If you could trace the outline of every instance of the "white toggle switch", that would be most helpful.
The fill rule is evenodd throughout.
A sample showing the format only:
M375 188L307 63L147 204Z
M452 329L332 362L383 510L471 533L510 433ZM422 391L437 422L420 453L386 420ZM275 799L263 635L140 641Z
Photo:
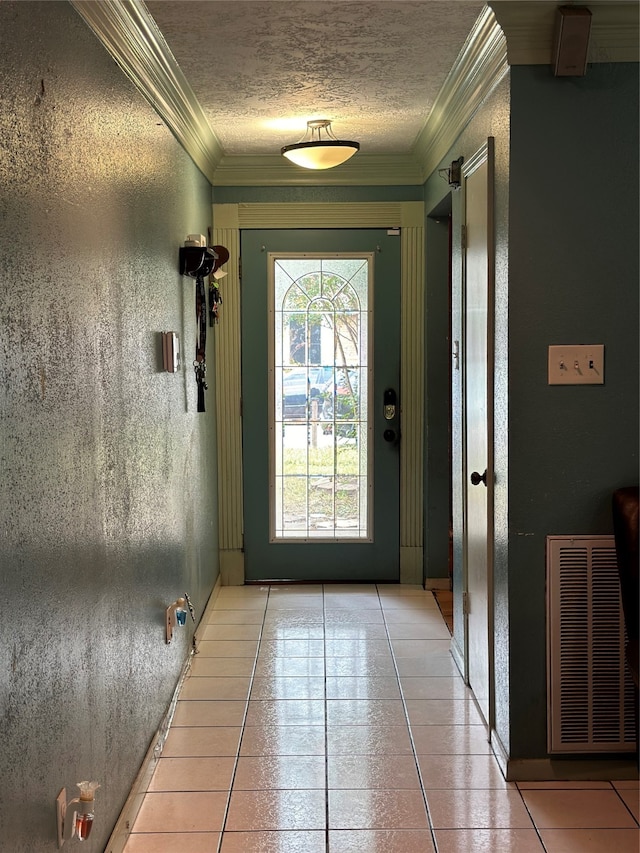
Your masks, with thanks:
M604 384L604 345L554 345L549 347L548 354L548 385L595 384Z

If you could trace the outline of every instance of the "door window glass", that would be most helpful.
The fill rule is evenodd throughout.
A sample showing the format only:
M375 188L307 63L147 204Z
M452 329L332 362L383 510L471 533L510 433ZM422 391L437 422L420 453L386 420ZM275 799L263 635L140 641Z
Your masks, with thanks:
M371 446L369 421L370 347L372 257L367 254L324 257L270 255L270 274L270 429L271 433L270 490L271 541L370 539Z

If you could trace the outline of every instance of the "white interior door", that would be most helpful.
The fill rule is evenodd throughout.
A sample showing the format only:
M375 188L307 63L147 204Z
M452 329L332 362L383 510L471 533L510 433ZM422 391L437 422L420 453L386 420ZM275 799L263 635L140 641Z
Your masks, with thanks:
M464 439L465 513L465 546L467 585L467 634L469 682L487 723L491 724L492 700L492 593L490 509L492 501L492 389L493 365L491 313L493 285L493 236L492 213L493 181L493 139L489 141L463 168L465 228L464 269L464 399L465 421Z

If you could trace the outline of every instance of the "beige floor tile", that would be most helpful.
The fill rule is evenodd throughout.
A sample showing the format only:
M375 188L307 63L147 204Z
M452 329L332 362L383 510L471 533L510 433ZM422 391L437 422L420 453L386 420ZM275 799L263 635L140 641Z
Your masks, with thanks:
M352 583L354 584L346 583L342 584L336 583L328 583L323 585L325 595L342 595L346 594L347 596L369 594L377 594L378 586L375 584L366 583L360 584Z
M320 700L250 700L248 707L246 721L246 726L325 725L325 712L324 701Z
M395 600L401 599L408 605L415 605L438 606L433 593L429 590L413 590L402 584L393 589L389 588L385 589L379 589L378 593L381 600L386 602L388 599Z
M385 621L388 627L395 625L403 625L412 624L431 627L440 634L440 626L446 627L442 618L438 610L430 607L409 607L408 606L393 608L385 607L383 611ZM438 639L441 637L437 636L433 639ZM447 630L447 634L450 640L450 636Z
M323 755L273 755L269 756L241 756L238 761L234 782L234 790L246 790L251 791L269 789L299 790L304 789L325 789L326 777L325 759Z
M493 755L418 755L418 761L425 789L515 789L515 784L506 782Z
M401 688L405 699L465 699L471 701L471 693L459 676L454 677L448 676L416 676L404 675L400 672L400 679Z
M581 790L596 789L611 790L611 783L607 781L593 780L565 781L566 780L555 780L551 781L524 781L515 783L519 790Z
M213 624L206 624L199 636L199 640L215 641L220 640L247 640L256 641L260 638L261 626L258 624L241 624L237 625Z
M320 790L288 790L234 791L231 796L225 829L229 831L284 830L292 829L299 830L324 830L326 823L326 803L325 792Z
M420 658L430 658L434 656L438 657L451 658L451 639L422 639L420 642ZM400 638L393 637L394 629L401 630L401 626L388 626L390 637L394 640L399 640ZM400 660L408 659L406 660L415 659L415 656L408 658L399 657Z
M223 609L217 610L213 609L207 614L206 618L205 625L262 625L264 618L264 612L255 610L229 609Z
M384 790L330 790L328 794L329 802L329 829L428 829L427 815L422 792L415 790Z
M290 831L283 831L224 832L221 853L325 853L325 831L310 831L304 832L288 830Z
M601 828L631 828L636 826L636 822L614 790L527 790L520 792L538 828Z
M137 833L130 835L122 853L165 853L178 848L181 853L215 853L219 842L220 833L192 832L185 834L174 833Z
M306 658L302 657L262 657L258 656L254 673L255 677L293 677L312 678L324 677L325 671L325 660L321 657Z
M242 728L238 727L172 727L166 739L162 755L166 757L221 756L237 756Z
M197 645L198 653L199 657L234 658L255 658L258 650L258 640L201 640Z
M326 700L327 724L333 726L366 725L366 726L399 725L406 726L406 719L402 700L370 699L372 700L348 699L344 700Z
M305 627L314 628L324 628L324 611L319 609L309 610L303 612L297 609L291 609L281 608L268 611L266 613L263 627L265 632L273 628L280 627L301 628Z
M456 677L462 682L457 667L451 656L446 653L432 654L419 657L398 657L394 648L394 653L396 660L397 671L402 678L452 677ZM395 643L408 641L392 641Z
M381 606L379 598L377 594L363 594L347 596L330 594L325 594L324 601L324 606L326 611L341 610L360 610L364 609L371 610L380 610Z
M430 831L426 830L329 830L329 853L435 853Z
M134 825L134 832L172 833L215 832L221 831L228 796L228 792L175 792L155 793L146 794Z
M326 680L326 699L400 699L400 690L397 678L393 676L347 677L328 676Z
M333 726L329 725L327 729L327 755L413 755L409 732L406 726L393 725L387 726L373 725Z
M323 700L325 695L325 680L321 677L311 677L287 676L278 677L272 676L258 676L253 679L250 696L251 700L260 699L274 700L278 699L301 700L318 699Z
M325 636L325 628L321 621L312 624L306 623L300 624L295 622L292 624L290 620L275 620L266 622L262 630L262 640L280 640L291 639L307 640L314 639L323 640Z
M438 847L438 853L544 853L544 849L534 829L436 829L435 834Z
M185 681L180 694L181 700L243 700L248 697L250 684L250 677L189 677Z
M203 700L201 701L178 701L171 725L173 727L192 726L241 726L243 721L247 702L230 700L210 701Z
M380 608L346 609L334 608L336 609L325 610L325 624L328 626L336 624L384 624L383 613Z
M448 651L450 644L450 639L433 639L434 625L430 622L408 622L406 623L391 623L387 625L388 635L393 640L428 640L432 643L437 643L442 651ZM439 625L436 633L441 634Z
M640 848L640 834L638 829L541 829L540 834L547 853L615 853L637 853Z
M284 756L303 755L314 755L325 756L325 733L324 726L315 725L311 726L277 726L269 725L267 726L249 726L244 729L240 751L240 756L280 755Z
M267 606L267 612L271 612L279 610L295 610L299 612L305 613L312 610L323 610L323 597L320 595L307 595L297 594L299 595L279 596L270 596Z
M263 640L260 645L260 652L257 660L263 660L278 657L319 657L324 658L324 640L320 639L275 639L273 640Z
M325 664L327 677L338 676L342 677L385 676L396 676L396 670L393 658L389 655L374 657L337 657L327 658Z
M417 726L413 725L411 729L417 755L425 754L429 755L442 754L448 755L457 754L491 754L491 749L487 739L487 733L484 726L454 726L439 725Z
M371 755L330 755L327 761L328 789L421 789L414 757L410 755Z
M328 640L338 640L342 639L353 640L385 640L388 644L387 630L384 624L370 624L366 623L360 624L336 623L325 627L325 635Z
M336 657L366 657L370 658L383 656L391 658L391 648L388 639L332 638L325 639L325 654L327 658Z
M640 790L640 780L636 779L630 779L628 780L616 780L609 783L617 790Z
M640 822L640 796L638 790L628 789L620 789L618 793L620 797L625 803L630 811L633 815L636 821Z
M287 596L294 597L300 594L309 595L318 595L322 596L324 592L324 588L322 584L294 584L272 585L269 587L270 593L270 598L277 597L283 597Z
M161 757L157 764L148 791L226 791L230 790L235 763L235 757L191 757L187 758L179 757Z
M224 610L250 610L257 611L264 613L266 606L267 600L266 596L237 596L219 596L213 608L214 612Z
M429 659L434 658L432 640L439 640L444 641L440 644L449 643L449 634L441 619L438 617L438 623L424 628L424 632L427 636L422 639L391 639L391 645L396 659L405 658L425 658ZM440 654L436 656L452 659L448 650L441 649ZM446 631L446 636L442 633Z
M192 661L190 673L191 677L216 677L239 676L250 677L253 673L255 662L254 657L205 657L198 655Z
M433 725L477 726L482 724L482 719L474 703L465 699L411 699L405 697L405 703L410 724L414 726Z
M431 790L425 781L425 791L432 823L435 829L515 828L522 829L533 829L533 824L524 806L519 792L515 790Z

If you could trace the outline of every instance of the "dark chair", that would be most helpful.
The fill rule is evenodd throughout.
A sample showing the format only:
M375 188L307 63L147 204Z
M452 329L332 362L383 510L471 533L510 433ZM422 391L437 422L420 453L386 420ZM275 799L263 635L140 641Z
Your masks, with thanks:
M634 698L634 710L637 745L639 732L639 631L640 609L639 570L639 487L624 487L614 491L612 501L613 523L623 611L627 636L626 659L635 685Z

